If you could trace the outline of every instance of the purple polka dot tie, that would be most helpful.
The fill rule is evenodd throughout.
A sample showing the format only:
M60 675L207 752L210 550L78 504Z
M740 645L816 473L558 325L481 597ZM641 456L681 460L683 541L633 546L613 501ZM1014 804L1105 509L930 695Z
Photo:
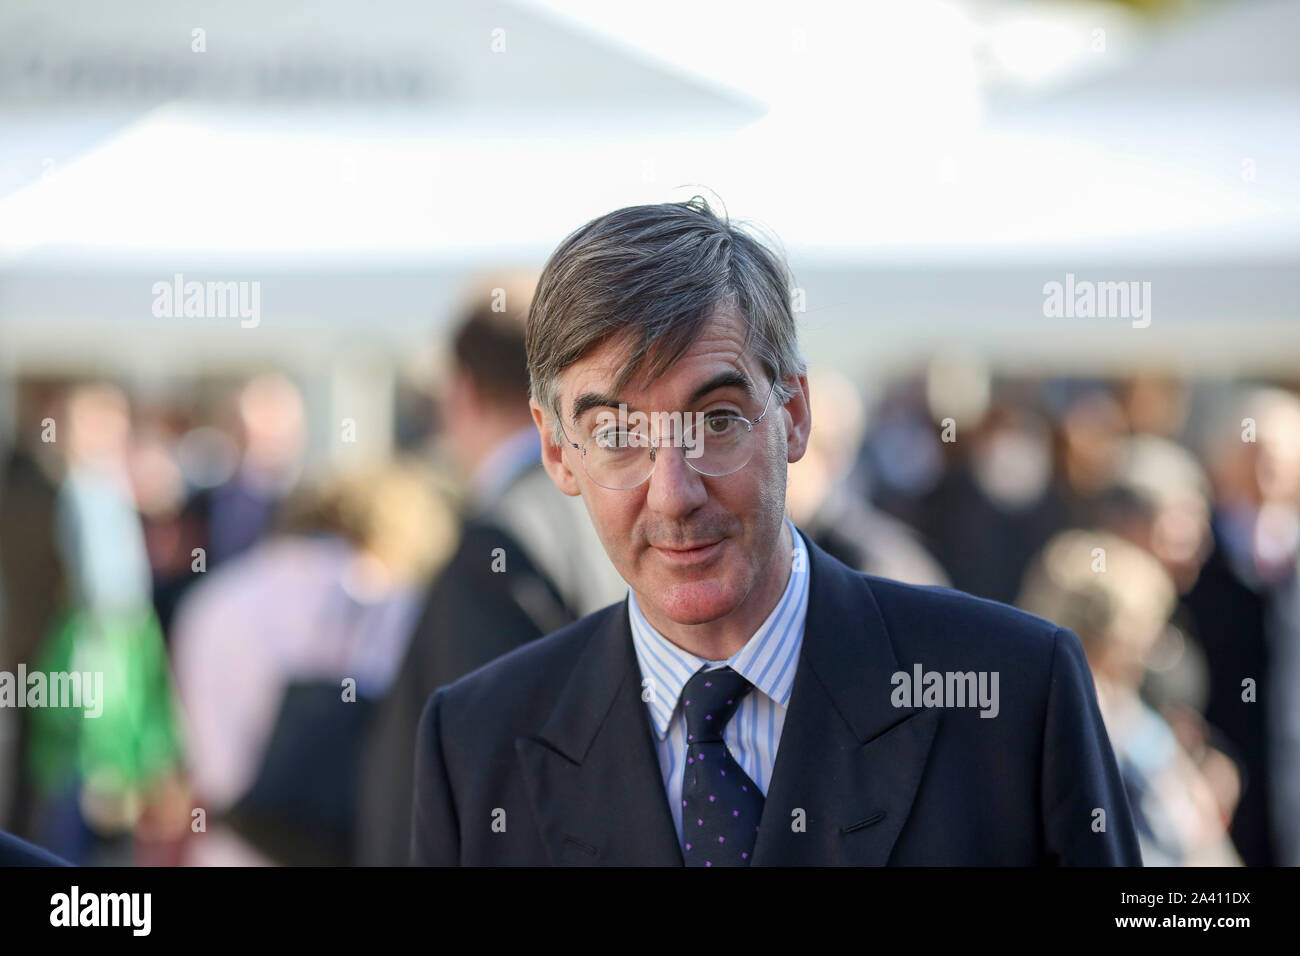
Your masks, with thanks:
M753 685L729 667L697 672L686 684L683 695L688 747L682 787L682 816L684 855L686 866L749 866L752 857L764 801L763 794L734 759L723 740L723 729Z

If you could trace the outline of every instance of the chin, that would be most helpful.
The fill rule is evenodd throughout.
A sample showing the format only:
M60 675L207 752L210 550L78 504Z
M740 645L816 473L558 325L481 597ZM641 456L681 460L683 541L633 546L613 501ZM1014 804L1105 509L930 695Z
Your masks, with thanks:
M675 623L686 625L704 624L722 618L734 610L739 605L739 596L736 590L725 582L717 579L670 583L658 591L661 612Z

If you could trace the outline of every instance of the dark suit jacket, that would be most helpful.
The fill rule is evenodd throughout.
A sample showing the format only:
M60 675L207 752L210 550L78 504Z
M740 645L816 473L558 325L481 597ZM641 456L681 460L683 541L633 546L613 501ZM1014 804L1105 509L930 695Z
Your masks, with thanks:
M1274 813L1270 792L1269 755L1272 733L1267 708L1241 704L1241 678L1247 674L1257 679L1258 700L1267 700L1273 683L1267 628L1271 609L1269 594L1252 588L1240 579L1220 542L1204 565L1195 585L1183 602L1194 623L1191 634L1205 654L1209 683L1205 714L1207 722L1226 737L1225 751L1236 760L1243 774L1241 795L1231 823L1230 835L1246 866L1276 866L1276 855L1272 837Z
M27 842L7 832L0 831L0 867L63 866L70 866L67 861L33 844Z
M950 590L910 586L857 573L810 544L810 599L802 648L752 865L1141 865L1134 826L1080 643L1073 633L1015 609ZM411 862L422 864L525 864L684 865L651 735L624 602L607 607L490 664L431 695L422 715L416 754ZM981 718L978 709L893 706L891 675L919 663L928 671L998 671L1000 708L997 718Z
M420 715L431 693L498 657L575 620L578 615L565 604L554 584L533 564L514 538L486 517L467 519L456 551L429 591L425 606L393 684L381 704L366 742L358 794L359 814L354 860L362 865L402 865L408 862L411 825L412 761ZM494 573L491 559L499 547L506 558L507 573Z

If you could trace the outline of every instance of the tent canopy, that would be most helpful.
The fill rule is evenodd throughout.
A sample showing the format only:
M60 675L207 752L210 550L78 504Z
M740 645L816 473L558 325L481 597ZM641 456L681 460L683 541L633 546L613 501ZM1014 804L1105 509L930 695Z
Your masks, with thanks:
M1300 17L1292 3L1258 0L1145 31L1117 18L1105 56L1063 80L1016 87L1017 21L975 16L972 6L943 1L849 6L816 0L765 15L727 2L693 13L698 29L658 30L614 5L511 3L373 5L347 0L317 6L307 23L295 3L116 4L110 17L98 4L19 0L0 13L0 76L7 76L3 136L19 145L0 204L0 344L10 361L74 359L191 363L259 354L303 358L305 327L322 351L356 339L397 355L451 303L467 274L505 264L539 264L566 232L619 205L716 193L735 217L752 219L778 237L806 294L808 350L842 358L908 354L948 338L998 351L1041 329L1043 285L1071 272L1101 280L1153 281L1156 316L1141 345L1126 339L1125 354L1253 364L1277 360L1278 336L1293 335L1300 289L1300 87L1293 53ZM241 336L218 324L154 319L151 287L178 274L202 281L259 281L266 320ZM1114 329L1081 323L1038 338L1043 358L1115 357ZM1074 50L1086 50L1094 17L1052 23ZM1196 328L1233 322L1235 341L1198 351ZM204 29L205 52L194 52L196 23Z

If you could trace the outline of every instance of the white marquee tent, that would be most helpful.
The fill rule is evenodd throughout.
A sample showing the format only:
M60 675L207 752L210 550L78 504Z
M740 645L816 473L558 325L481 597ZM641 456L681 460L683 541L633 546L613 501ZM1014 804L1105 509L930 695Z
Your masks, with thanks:
M949 343L979 348L1005 367L1114 367L1160 361L1225 372L1291 367L1300 345L1300 12L1285 0L1252 0L1146 28L1114 8L971 4L942 0L855 4L662 3L639 17L595 1L372 3L336 0L304 9L285 0L165 4L13 0L0 9L0 134L8 159L0 173L0 368L101 364L142 373L181 373L272 359L299 368L388 366L430 339L468 277L484 267L540 264L561 237L591 217L622 205L717 193L735 217L753 220L780 238L805 296L804 337L810 358L865 370L908 361ZM1123 320L1051 319L1043 316L1043 285L1071 274L1101 281L1151 281L1153 322L1139 331ZM234 320L154 317L153 286L174 277L260 283L261 323L245 330Z

